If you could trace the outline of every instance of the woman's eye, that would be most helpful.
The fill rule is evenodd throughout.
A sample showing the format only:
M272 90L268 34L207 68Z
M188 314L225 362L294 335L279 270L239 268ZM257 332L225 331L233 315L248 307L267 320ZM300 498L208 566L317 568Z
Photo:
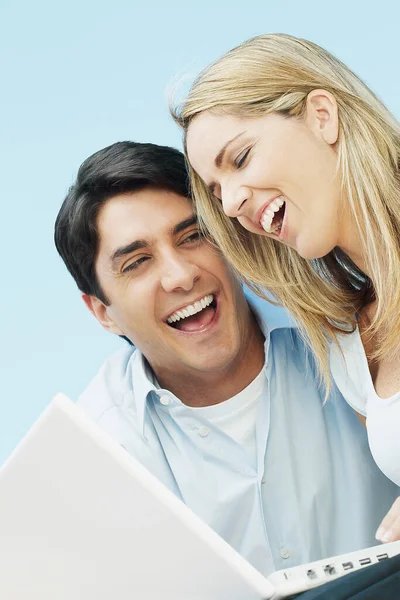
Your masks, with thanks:
M126 273L135 269L139 267L143 262L147 261L150 257L148 257L144 256L134 261L125 267L122 272L125 273Z
M245 161L249 154L250 150L251 149L248 149L238 157L235 161L235 167L239 169L240 168L242 167Z

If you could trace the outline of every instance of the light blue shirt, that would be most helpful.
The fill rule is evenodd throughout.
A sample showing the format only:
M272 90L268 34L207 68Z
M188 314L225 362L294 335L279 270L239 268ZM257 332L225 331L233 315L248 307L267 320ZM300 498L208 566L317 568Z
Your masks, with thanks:
M155 388L152 374L142 354L129 346L108 359L79 400L80 406L105 430L122 445L243 556L266 576L275 570L374 545L376 528L398 494L400 490L379 471L370 454L365 429L338 391L334 388L327 403L323 406L323 393L317 388L314 361L293 326L270 330L265 319L269 304L259 302L256 313L265 337L265 363L266 385L258 409L256 430L257 464L253 465L248 453L228 435L186 406L168 390Z

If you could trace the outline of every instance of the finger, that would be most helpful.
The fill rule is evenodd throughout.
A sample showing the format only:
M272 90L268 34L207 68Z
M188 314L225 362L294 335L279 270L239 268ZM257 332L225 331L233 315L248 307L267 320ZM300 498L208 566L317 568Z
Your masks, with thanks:
M383 541L387 541L383 539L385 535L391 528L393 524L400 515L400 496L395 501L387 514L382 521L376 533L376 539Z
M400 539L400 516L391 524L390 528L387 529L382 538L382 541L386 543L389 542L395 541Z

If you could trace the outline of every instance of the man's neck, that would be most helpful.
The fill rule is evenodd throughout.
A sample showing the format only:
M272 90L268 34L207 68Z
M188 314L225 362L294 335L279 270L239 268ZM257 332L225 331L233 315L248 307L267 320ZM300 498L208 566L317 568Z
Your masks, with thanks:
M247 337L244 342L239 355L226 369L222 370L201 372L191 370L188 374L172 372L155 373L159 383L164 389L169 390L185 404L194 407L202 407L218 404L234 396L244 389L257 377L264 365L265 360L264 351L264 337L258 324L253 314L251 314Z

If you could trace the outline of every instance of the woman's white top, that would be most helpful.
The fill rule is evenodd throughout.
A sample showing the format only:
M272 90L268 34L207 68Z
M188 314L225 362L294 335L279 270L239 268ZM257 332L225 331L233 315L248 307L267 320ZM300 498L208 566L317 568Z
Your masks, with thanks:
M342 353L335 343L331 344L330 363L333 379L347 402L359 413L367 417L366 422L370 447L373 457L383 473L398 485L400 485L400 390L388 399L380 398L375 390L369 369L367 359L358 328L352 334L339 336Z

